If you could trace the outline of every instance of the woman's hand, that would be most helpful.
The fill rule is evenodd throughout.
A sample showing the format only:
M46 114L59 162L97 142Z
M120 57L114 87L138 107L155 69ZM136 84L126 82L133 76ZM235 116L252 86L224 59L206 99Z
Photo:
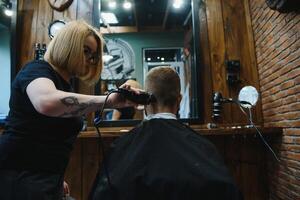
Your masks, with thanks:
M64 181L63 184L63 190L64 196L70 196L70 190L68 185L67 182Z
M113 93L108 96L107 106L105 107L114 108L131 107L137 107L138 105L138 104L124 98L124 96L118 93ZM141 90L140 90L136 88L132 87L129 85L125 83L119 87L122 88L129 90L130 91L136 92L134 93L139 94Z

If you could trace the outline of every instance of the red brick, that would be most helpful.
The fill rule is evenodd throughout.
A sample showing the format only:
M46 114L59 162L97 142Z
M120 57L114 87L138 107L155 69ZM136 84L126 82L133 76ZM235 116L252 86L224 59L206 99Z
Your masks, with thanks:
M300 177L300 82L300 15L294 12L285 14L270 10L266 5L264 0L249 1L251 10L253 30L257 60L257 64L262 102L262 109L265 127L284 127L282 142L277 139L275 147L280 149L281 164L279 168L273 166L279 166L274 161L268 168L270 179L268 183L269 189L269 199L282 199L289 200L300 199L300 183L299 179L295 179L295 176ZM291 173L287 172L285 167L282 164L291 168ZM269 154L267 159L273 159Z
M300 145L288 144L283 144L280 149L286 151L288 151L300 153ZM300 164L298 166L300 169Z
M295 85L294 80L290 80L286 82L285 82L280 85L280 90L284 90L288 88L293 87Z
M300 76L299 76L294 79L295 85L296 85L300 84ZM298 70L298 72L300 72L300 68L296 70Z
M298 135L299 137L300 133L300 129L294 129L290 128L292 129L285 129L284 132L285 135Z
M283 104L285 105L297 102L297 99L295 95L291 96L289 96L284 99L283 100Z
M285 105L286 109L286 111L291 112L298 111L299 113L300 109L300 103L298 100L296 103L292 103L287 105Z
M300 153L299 153L290 152L286 154L286 157L289 159L297 161L300 161Z
M295 85L296 83L296 79L300 77L300 68L297 68L293 70L287 74L287 78L290 79L296 78L295 81Z

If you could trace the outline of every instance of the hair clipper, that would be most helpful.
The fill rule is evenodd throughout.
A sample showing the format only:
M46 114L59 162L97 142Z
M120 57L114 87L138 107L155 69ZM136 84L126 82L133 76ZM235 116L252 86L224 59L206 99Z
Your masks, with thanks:
M133 91L128 90L123 88L118 88L117 91L117 93L119 93L124 96L124 98L128 99L129 100L138 104L145 105L151 104L150 103L155 101L155 97L153 95L146 92L139 91L141 92L138 94Z

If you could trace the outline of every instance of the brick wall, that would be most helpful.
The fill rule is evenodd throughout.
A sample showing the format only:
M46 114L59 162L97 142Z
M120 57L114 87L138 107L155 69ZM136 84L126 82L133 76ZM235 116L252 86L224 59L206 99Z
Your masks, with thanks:
M251 13L253 32L255 43L258 70L259 74L263 114L265 126L283 127L283 137L273 143L272 146L281 160L280 164L276 163L270 155L268 164L269 184L269 193L270 199L300 199L300 47L300 14L294 12L285 14L269 9L265 3L265 0L249 0Z

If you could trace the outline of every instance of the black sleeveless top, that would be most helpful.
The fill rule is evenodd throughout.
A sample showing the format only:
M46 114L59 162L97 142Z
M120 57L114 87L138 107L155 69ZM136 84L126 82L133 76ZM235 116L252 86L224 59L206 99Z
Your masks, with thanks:
M53 81L57 89L68 92L73 90L71 85L67 82L45 61L32 61L24 66L17 75L12 85L10 101L10 110L3 134L0 137L0 169L13 169L30 170L56 172L63 173L67 165L69 159L73 144L82 126L82 121L80 117L67 118L49 117L37 112L29 99L26 90L28 84L35 79L44 77Z

